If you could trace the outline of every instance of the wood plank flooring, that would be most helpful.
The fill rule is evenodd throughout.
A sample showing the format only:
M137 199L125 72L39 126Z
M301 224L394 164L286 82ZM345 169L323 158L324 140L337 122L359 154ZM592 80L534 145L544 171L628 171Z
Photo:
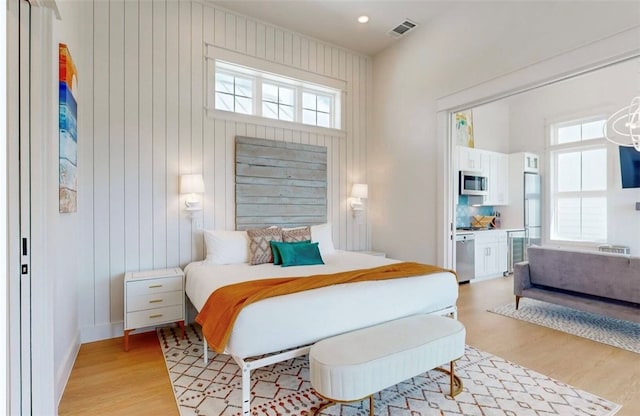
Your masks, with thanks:
M512 301L512 277L507 277L460 285L459 318L467 327L467 343L483 350L623 405L617 416L640 416L640 358L637 354L536 325L490 313L486 310ZM123 352L123 338L83 344L59 407L59 415L72 415L179 415L158 341L154 332L130 336L130 352Z

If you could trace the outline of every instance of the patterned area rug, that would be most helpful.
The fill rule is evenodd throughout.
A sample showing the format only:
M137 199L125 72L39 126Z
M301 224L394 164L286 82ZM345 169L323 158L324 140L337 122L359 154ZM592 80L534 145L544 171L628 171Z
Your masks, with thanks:
M596 314L581 311L528 298L521 298L519 309L515 311L515 304L512 303L489 310L491 312L558 330L567 333L586 338L640 354L640 323L616 319Z
M465 354L456 364L456 372L463 381L464 390L454 400L443 392L449 392L448 375L433 370L375 394L375 415L445 416L456 415L494 415L517 416L560 415L600 416L614 415L621 406L467 345ZM241 381L240 369L230 356L211 353L213 357L205 368L202 357L202 340L199 327L192 325L187 328L187 339L179 339L179 331L173 328L159 328L158 335L181 416L198 416L240 415ZM325 401L316 396L309 382L308 358L304 356L252 371L252 415L271 416L279 415L302 416L311 415ZM361 402L331 406L323 411L321 415L368 416L368 400Z

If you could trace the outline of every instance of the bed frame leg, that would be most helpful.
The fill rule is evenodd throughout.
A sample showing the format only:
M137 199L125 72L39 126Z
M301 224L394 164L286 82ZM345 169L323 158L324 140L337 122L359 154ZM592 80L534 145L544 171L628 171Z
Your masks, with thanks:
M250 398L251 389L250 380L251 382L250 373L250 369L244 362L241 367L242 369L242 414L245 416L250 416L250 404L251 396Z
M208 362L208 346L206 338L203 337L203 351L204 363L205 367L207 366Z

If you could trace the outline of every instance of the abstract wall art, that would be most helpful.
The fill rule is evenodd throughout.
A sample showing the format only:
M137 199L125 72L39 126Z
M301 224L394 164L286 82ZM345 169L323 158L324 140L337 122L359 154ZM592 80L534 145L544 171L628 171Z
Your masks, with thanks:
M466 110L455 114L455 127L456 131L457 145L469 147L474 149L473 123L473 119L472 110Z
M59 47L59 213L71 213L77 211L77 169L78 163L77 156L78 152L77 145L78 141L77 126L77 75L76 68L66 45L61 43Z

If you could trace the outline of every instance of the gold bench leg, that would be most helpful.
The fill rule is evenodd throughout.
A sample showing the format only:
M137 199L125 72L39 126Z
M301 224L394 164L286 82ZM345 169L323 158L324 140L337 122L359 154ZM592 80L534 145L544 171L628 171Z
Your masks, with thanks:
M351 403L364 400L366 398L350 401L335 400L329 399L316 392L315 393L316 395L325 399L329 400L328 402L321 405L318 409L313 412L313 415L319 415L321 411L331 406L342 403ZM374 399L373 394L369 396L369 400L370 408L369 415L374 416Z
M461 379L455 374L454 369L454 363L453 359L450 363L450 370L448 370L438 367L434 369L449 375L450 381L450 397L454 397L460 393L463 389L463 384Z

